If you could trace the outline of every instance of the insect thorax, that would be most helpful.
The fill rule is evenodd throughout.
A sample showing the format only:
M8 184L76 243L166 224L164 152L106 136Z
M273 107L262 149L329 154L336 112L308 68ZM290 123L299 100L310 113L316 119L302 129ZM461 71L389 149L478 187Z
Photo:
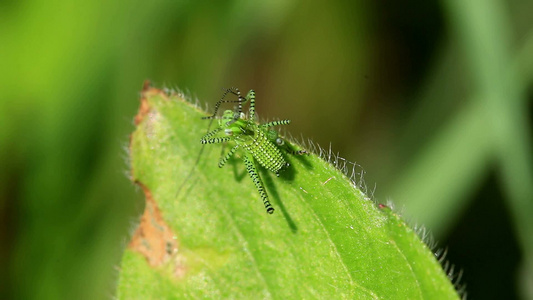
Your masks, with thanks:
M252 155L259 164L269 170L277 174L284 167L288 165L280 150L269 137L267 130L261 127L251 120L244 119L242 115L236 115L232 110L226 110L222 119L220 125L225 127L224 131L226 135L233 136L233 140L248 153Z

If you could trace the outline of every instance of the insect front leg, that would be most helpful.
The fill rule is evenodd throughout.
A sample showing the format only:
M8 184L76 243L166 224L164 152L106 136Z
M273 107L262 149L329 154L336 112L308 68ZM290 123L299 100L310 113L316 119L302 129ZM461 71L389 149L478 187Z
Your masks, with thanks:
M209 132L202 137L201 140L202 144L205 144L205 142L203 142L215 135L223 129L220 127L215 129L213 131Z
M202 138L201 143L204 144L222 143L230 141L232 139L229 137L215 137L217 138L203 139Z
M274 212L274 208L271 205L268 199L268 196L266 192L261 179L258 173L256 168L254 159L252 155L248 154L243 158L248 172L258 191L261 197L267 212L267 213L271 214Z
M215 135L223 129L220 127L208 133L201 138L201 143L204 144L222 143L231 140L231 137L220 137L210 138Z

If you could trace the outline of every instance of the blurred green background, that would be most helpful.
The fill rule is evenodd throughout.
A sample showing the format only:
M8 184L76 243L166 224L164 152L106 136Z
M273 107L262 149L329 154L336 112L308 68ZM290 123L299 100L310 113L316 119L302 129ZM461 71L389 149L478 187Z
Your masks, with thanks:
M448 261L464 272L462 281L472 299L533 299L533 156L531 123L533 90L533 0L356 1L122 1L118 0L83 2L30 0L26 1L0 0L0 264L0 299L99 299L112 297L122 249L143 206L141 192L129 182L126 149L143 81L148 78L158 87L178 87L193 97L212 104L220 98L222 88L233 86L257 90L257 112L264 118L291 118L290 133L309 138L363 167L368 191L380 202L392 201L411 223L425 224L441 247L447 247Z

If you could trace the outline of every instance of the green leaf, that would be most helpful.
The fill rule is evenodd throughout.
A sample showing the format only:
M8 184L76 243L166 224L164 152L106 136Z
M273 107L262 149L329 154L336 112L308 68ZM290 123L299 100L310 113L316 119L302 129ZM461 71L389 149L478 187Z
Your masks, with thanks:
M118 290L119 297L124 299L141 298L163 299L168 298L323 298L382 299L458 299L458 295L434 255L412 228L408 226L388 207L375 204L340 170L317 155L287 156L291 166L278 177L264 170L260 172L275 210L273 215L267 215L257 190L245 170L242 160L238 155L223 168L217 168L223 145L200 145L200 138L206 133L209 121L200 119L206 114L176 94L169 94L147 86L143 92L140 112L136 119L137 127L131 137L130 152L133 179L142 186L147 198L147 205L141 224L123 258ZM350 166L337 158L339 167ZM258 92L256 101L264 101Z

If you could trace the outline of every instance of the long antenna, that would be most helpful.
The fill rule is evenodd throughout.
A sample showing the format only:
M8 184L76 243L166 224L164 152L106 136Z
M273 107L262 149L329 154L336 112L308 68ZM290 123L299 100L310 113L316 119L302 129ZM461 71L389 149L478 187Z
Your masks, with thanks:
M230 89L225 89L223 94L220 100L216 102L215 107L214 113L210 116L202 117L202 119L210 119L207 130L206 134L210 132L210 128L212 123L216 116L219 108L222 103L238 103L238 114L234 114L234 119L231 121L235 122L240 116L242 112L242 104L244 99L241 95L239 89L234 87L228 88ZM199 162L202 154L204 150L205 145L203 143L193 166L189 172L187 176L178 189L176 193L175 198L177 198L181 191L192 175L196 166ZM228 93L233 94L238 97L238 100L224 100Z

